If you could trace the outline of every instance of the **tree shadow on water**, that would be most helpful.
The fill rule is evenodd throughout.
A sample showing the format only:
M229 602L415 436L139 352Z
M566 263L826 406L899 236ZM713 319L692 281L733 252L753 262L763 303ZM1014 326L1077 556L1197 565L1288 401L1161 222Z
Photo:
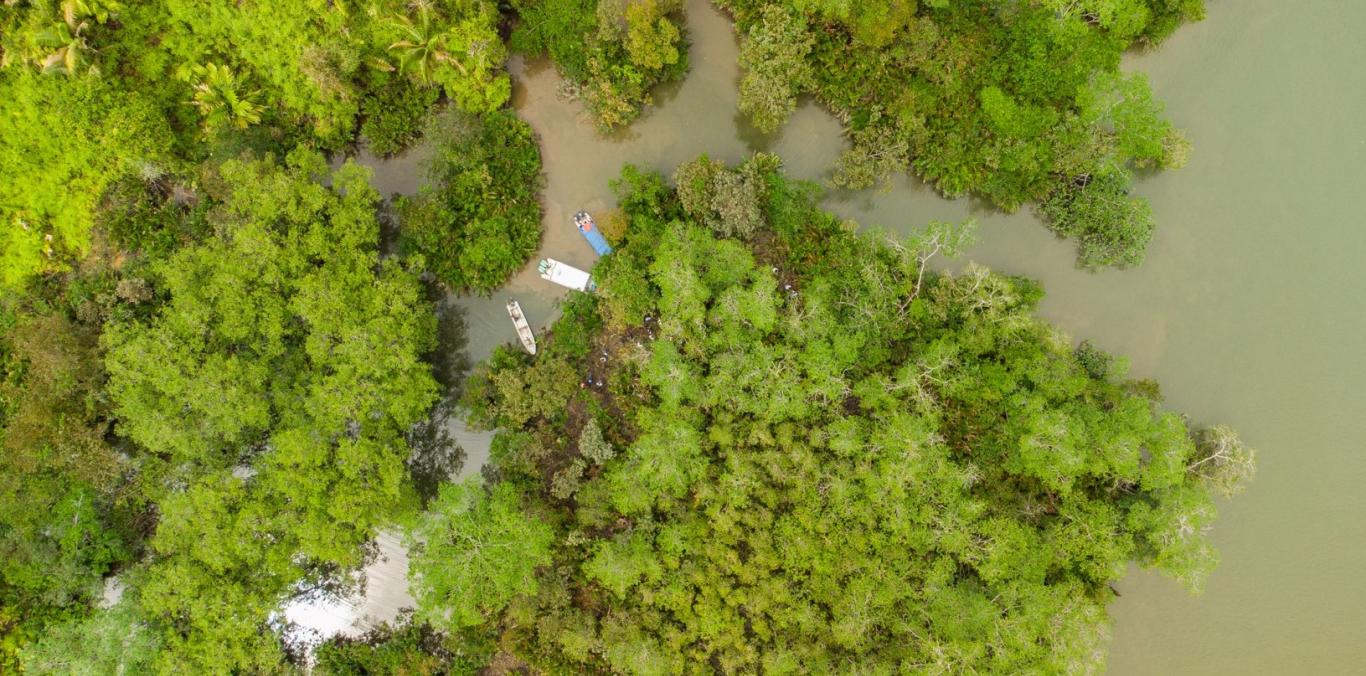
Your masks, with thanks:
M427 357L438 385L439 399L434 405L427 419L413 426L407 436L411 451L407 466L415 487L425 507L435 496L441 484L459 472L467 455L450 433L450 424L456 412L471 365L467 348L468 328L464 309L449 299L445 291L432 284L427 291L434 304L437 318L437 345Z

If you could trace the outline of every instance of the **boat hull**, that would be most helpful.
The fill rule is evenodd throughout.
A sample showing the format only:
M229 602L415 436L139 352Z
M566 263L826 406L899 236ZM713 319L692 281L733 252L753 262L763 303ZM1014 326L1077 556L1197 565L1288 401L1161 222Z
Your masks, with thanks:
M542 259L538 265L538 272L542 278L570 289L585 291L593 291L596 287L589 273L554 259Z
M534 334L525 318L518 302L514 300L509 300L507 304L507 310L516 330L519 340L526 351L534 356L537 352L537 347Z
M584 211L576 213L573 220L576 227L599 256L604 256L612 253L612 249L590 215Z

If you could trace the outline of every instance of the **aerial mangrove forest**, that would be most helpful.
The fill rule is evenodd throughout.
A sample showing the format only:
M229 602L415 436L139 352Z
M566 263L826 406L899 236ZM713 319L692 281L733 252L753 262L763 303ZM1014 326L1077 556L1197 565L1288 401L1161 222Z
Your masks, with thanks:
M10 0L0 4L0 674L1069 673L1104 669L1115 584L1135 566L1158 571L1197 593L1219 559L1207 537L1220 499L1240 493L1255 471L1255 456L1233 429L1167 407L1157 383L1130 374L1126 360L1038 319L1041 284L963 260L978 236L973 223L906 221L911 237L839 218L822 203L829 189L876 192L898 173L998 211L1027 210L1076 250L1075 265L1100 276L1141 264L1156 224L1134 176L1182 166L1193 149L1140 75L1121 67L1124 54L1152 48L1204 12L1202 0L717 0L738 41L737 118L760 135L778 134L802 101L836 119L844 148L818 183L788 175L779 156L761 151L727 162L699 147L678 167L621 166L593 217L612 250L589 266L594 290L558 294L554 318L537 317L535 354L519 346L500 302L525 292L538 258L565 257L546 242L579 206L547 201L541 139L515 106L517 64L555 69L559 93L604 140L633 132L690 74L688 18L681 0ZM284 610L297 602L363 598L380 533L397 533L406 551L406 608L340 632L309 633ZM508 343L480 352L468 345L469 314L493 298ZM418 188L383 195L374 177L389 162L413 162ZM491 435L482 466L451 435L455 427Z

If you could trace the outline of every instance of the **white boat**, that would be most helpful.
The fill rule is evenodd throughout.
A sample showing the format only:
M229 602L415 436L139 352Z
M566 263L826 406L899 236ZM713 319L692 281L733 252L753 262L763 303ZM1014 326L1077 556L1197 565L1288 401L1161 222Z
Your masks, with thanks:
M596 287L589 273L554 259L542 259L538 264L537 269L542 278L568 288L583 291L593 291Z
M514 324L520 341L523 346L530 354L535 355L537 352L537 348L534 333L527 322L518 302L515 300L509 300L507 304L507 310Z

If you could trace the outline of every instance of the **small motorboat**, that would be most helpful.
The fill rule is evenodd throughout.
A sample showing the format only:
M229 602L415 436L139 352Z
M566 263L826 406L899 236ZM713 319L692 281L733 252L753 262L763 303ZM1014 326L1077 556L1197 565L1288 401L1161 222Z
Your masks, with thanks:
M522 345L530 354L535 355L537 351L535 336L526 319L519 304L516 300L509 300L507 304L507 311L512 320L517 332L518 337Z
M603 256L612 253L612 249L588 212L580 211L573 215L573 223L599 256Z
M539 261L537 268L539 274L542 278L568 288L583 291L593 291L597 288L589 273L554 259L547 258Z

